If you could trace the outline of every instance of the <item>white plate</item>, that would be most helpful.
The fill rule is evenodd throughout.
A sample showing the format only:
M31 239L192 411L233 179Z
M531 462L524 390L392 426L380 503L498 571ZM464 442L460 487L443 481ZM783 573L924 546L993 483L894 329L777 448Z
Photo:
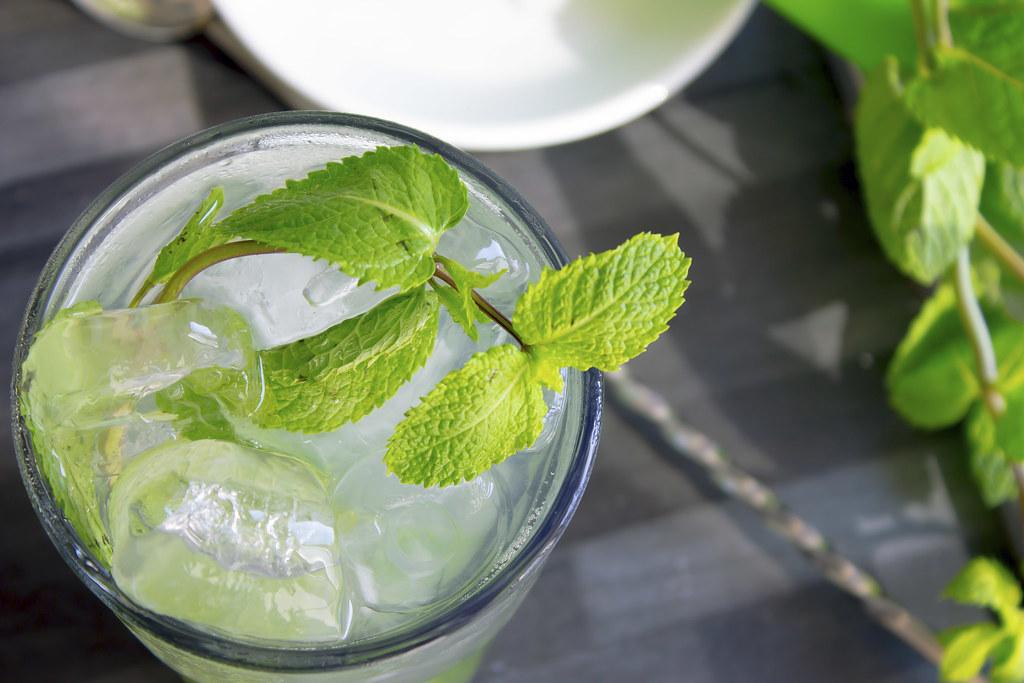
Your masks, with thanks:
M603 132L651 110L700 73L738 31L753 5L753 0L289 0L213 0L222 20L258 61L300 99L317 107L381 117L420 129L456 145L477 150L509 150L567 142Z

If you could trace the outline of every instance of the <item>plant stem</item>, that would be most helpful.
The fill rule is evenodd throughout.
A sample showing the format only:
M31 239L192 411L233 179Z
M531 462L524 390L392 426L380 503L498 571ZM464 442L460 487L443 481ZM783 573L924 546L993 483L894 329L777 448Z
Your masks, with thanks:
M975 233L982 245L1009 270L1020 280L1024 282L1024 259L1018 251L997 232L983 216L979 213L975 226Z
M527 350L528 346L523 341L514 329L510 320L499 311L476 291L472 289L471 294L474 302L481 311L490 318L512 336L523 350ZM458 292L459 290L458 286L448 273L444 271L441 264L437 264L435 271L434 276Z
M833 585L861 601L869 615L927 659L938 666L942 657L943 649L931 629L884 592L879 582L870 574L839 553L821 532L787 508L770 488L730 461L715 443L706 436L680 420L662 396L630 377L624 370L604 375L614 402L654 428L665 446L670 450L674 460L682 460L699 466L724 494L743 503L757 513L766 524L810 559ZM985 678L977 677L974 683L983 682Z
M221 262L240 257L253 255L279 253L285 253L285 249L270 247L251 240L246 240L219 245L200 253L184 264L168 281L154 303L166 303L174 300L191 280L199 273L209 267Z
M1016 462L1012 462L1011 467L1017 487L1018 493L1018 511L1021 518L1022 525L1024 525L1024 463Z
M925 4L925 0L911 0L911 6L914 30L917 47L918 61L920 65L931 66L931 50L933 42L928 30L927 15L927 10Z
M934 0L932 10L932 18L934 29L934 37L937 44L942 47L949 48L953 47L953 39L948 17L949 11L949 4L948 0Z
M1023 515L1024 513L1024 463L1014 462L1012 468L1018 489L1019 502L1021 509Z
M996 387L998 376L997 360L989 331L973 288L969 252L969 248L965 245L958 254L954 275L954 283L961 319L975 355L984 404L993 417L998 418L1005 410L1005 401Z
M145 297L153 287L155 283L147 279L143 286L138 290L132 299L129 304L129 308L137 308Z

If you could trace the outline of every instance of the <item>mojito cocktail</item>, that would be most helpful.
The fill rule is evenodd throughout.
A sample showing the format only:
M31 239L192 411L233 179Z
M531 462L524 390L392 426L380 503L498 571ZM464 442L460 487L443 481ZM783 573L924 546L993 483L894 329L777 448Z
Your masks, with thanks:
M114 185L83 215L53 256L31 304L16 357L17 435L25 480L44 525L74 570L157 655L188 678L198 681L469 681L483 648L512 614L574 511L593 460L600 413L599 375L637 354L659 335L682 300L688 263L671 238L641 234L618 249L574 262L569 268L545 225L513 191L470 158L432 139L391 124L341 115L298 113L259 117L210 130L160 153Z

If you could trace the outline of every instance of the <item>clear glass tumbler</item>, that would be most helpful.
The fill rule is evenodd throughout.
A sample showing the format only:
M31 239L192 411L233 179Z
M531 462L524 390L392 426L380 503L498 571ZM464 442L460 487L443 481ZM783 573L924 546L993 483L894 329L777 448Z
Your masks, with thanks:
M460 174L471 192L470 215L498 217L537 266L562 266L567 259L543 221L512 188L467 154L429 136L388 122L334 113L292 112L258 116L221 125L178 142L150 157L103 192L75 223L52 255L31 298L15 352L13 388L13 432L22 476L33 505L53 543L75 573L155 655L188 679L203 683L324 682L371 681L460 683L471 679L484 649L517 609L575 511L591 471L600 429L601 381L597 371L568 373L562 424L549 451L551 455L536 471L528 525L511 537L502 564L442 609L388 632L351 643L273 643L235 639L144 609L120 590L109 573L86 550L55 503L47 483L41 478L30 437L17 407L22 364L35 333L50 315L73 301L96 297L123 304L140 268L131 265L148 258L169 238L211 177L226 185L228 196L253 196L330 161L382 145L411 144L443 156Z

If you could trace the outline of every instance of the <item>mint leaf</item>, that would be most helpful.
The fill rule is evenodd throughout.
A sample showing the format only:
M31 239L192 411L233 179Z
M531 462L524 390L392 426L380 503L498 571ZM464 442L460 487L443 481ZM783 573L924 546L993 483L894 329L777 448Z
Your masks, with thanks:
M446 285L435 284L434 288L453 321L460 325L473 341L477 341L479 336L474 322L490 320L480 311L472 297L473 290L485 288L500 278L504 271L489 275L482 274L469 270L457 262L437 254L437 260L456 285L455 289Z
M622 364L641 353L667 329L668 323L684 300L690 261L677 246L678 235L663 236L642 232L613 250L577 259L561 270L544 269L538 281L527 289L517 304L512 323L538 363L549 370L538 369L544 377L550 377L550 370L569 366L582 370L594 367L606 371L616 370Z
M886 379L891 404L910 423L923 429L936 429L952 425L963 419L980 392L973 349L964 331L957 304L955 291L948 283L939 287L922 307L896 351L887 371ZM1024 382L1024 328L1009 317L1002 307L982 300L982 308L991 334L1000 372L999 387L1008 392Z
M855 119L856 147L859 171L872 227L888 258L904 273L922 283L931 283L948 269L960 248L972 238L985 165L982 156L940 130L925 130L910 114L903 102L903 90L896 61L890 58L869 75L862 92Z
M1012 1L980 4L974 3L949 9L948 17L955 44L1017 79L1024 79L1024 50L1020 49L1024 41L1024 4Z
M993 683L1018 683L1024 679L1024 633L1018 632L1004 636L1002 640L991 652L991 661L990 678Z
M910 423L920 428L935 429L953 425L963 418L979 395L980 388L976 375L973 351L963 329L957 306L955 290L945 283L925 302L897 349L887 371L886 380L891 405Z
M364 314L348 319L315 336L260 352L264 372L265 396L260 407L251 417L260 427L311 433L330 431L347 422L358 420L385 402L423 365L433 349L437 334L438 318L438 301L433 293L421 287L410 292L393 296Z
M537 380L553 391L559 394L563 393L564 389L564 382L561 369L555 365L536 358L533 351L531 350L527 352L534 358L534 373Z
M235 430L231 423L226 417L222 406L208 386L197 377L189 376L172 386L157 392L154 396L158 410L175 415L174 427L181 436L190 440L214 439L237 442ZM240 373L236 373L239 381L244 381ZM201 370L194 375L205 372Z
M907 86L906 101L911 110L925 125L941 128L984 153L990 159L1006 161L1017 166L1024 165L1024 82L1021 78L980 57L960 48L939 48L934 54L936 65L930 72L915 79ZM1020 46L1016 43L1006 49L1016 49ZM984 107L983 115L979 115L979 105Z
M1003 631L993 623L980 623L969 626L956 628L946 633L944 638L945 646L940 667L940 675L944 681L958 682L970 680L980 672L990 652L999 644L1003 637Z
M1003 162L990 162L986 167L985 178L980 205L981 212L994 228L1006 239L1019 245L1024 241L1024 170Z
M971 560L951 582L944 591L943 596L961 603L986 607L1000 612L1016 609L1019 605L1022 598L1021 589L1015 576L1000 562L992 558L980 557Z
M178 235L170 242L162 248L157 257L151 272L142 286L143 293L157 284L165 282L186 263L195 256L208 249L228 241L230 236L211 228L212 224L224 202L224 195L222 187L214 187L200 205Z
M971 411L966 424L966 439L969 451L971 470L986 505L993 507L1015 498L1017 494L1016 483L1011 467L1011 461L996 439L996 423L984 405L977 403Z
M468 208L468 192L456 173L439 155L428 155L414 147L382 147L358 157L350 157L309 174L304 180L288 181L285 186L237 210L217 225L222 232L335 263L362 282L375 281L379 289L396 286L405 292L426 282L434 272L433 254L442 233L459 222Z
M446 486L472 479L516 452L531 445L540 434L547 409L540 384L534 379L531 358L513 345L500 345L475 355L460 369L448 375L414 407L408 411L389 440L384 460L390 472L395 473L401 482L426 486Z

